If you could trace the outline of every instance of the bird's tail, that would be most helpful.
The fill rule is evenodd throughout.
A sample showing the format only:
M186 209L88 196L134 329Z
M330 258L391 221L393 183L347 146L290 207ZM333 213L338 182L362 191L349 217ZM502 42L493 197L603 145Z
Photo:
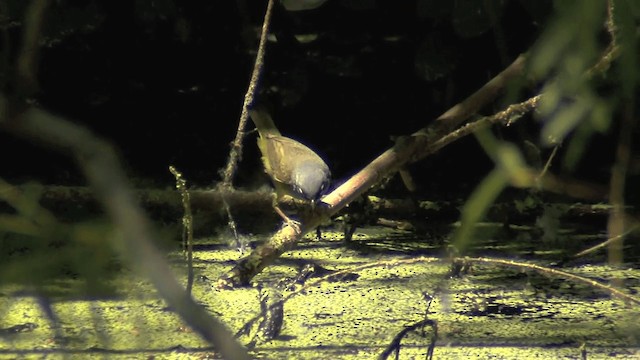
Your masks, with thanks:
M267 110L261 106L257 106L249 110L249 113L257 129L261 136L272 135L280 135L280 133Z

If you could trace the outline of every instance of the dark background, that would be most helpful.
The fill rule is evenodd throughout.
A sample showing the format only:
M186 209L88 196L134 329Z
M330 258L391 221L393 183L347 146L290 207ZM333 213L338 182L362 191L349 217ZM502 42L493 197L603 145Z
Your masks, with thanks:
M321 153L331 167L336 182L351 175L392 145L392 136L412 133L425 125L459 101L471 94L532 46L553 13L551 1L329 1L318 9L291 13L276 5L271 29L277 41L269 41L258 99L269 104L281 132L304 142ZM35 99L42 107L86 126L115 144L137 186L168 187L174 183L167 166L176 165L193 187L212 187L220 178L218 171L225 166L230 142L234 138L244 96L251 73L266 1L101 1L59 0L48 10L44 45L40 60L40 90ZM422 191L426 196L464 198L494 166L471 136L410 167ZM73 162L48 150L0 133L0 151L3 155L2 175L15 182L34 180L47 184L84 185ZM614 146L611 135L596 136L577 171L580 178L607 183ZM265 183L253 134L247 136L244 155L235 184L240 187L254 188ZM519 143L525 138L537 142L539 123L527 117L514 126L494 131L499 137ZM20 45L22 5L10 1L11 13L18 24L9 28L14 50ZM481 111L486 116L503 108L500 100ZM307 43L298 42L294 35L313 34L317 39ZM386 187L389 192L403 192L397 178ZM536 88L523 90L519 101L535 92ZM495 11L489 11L482 4L493 4Z

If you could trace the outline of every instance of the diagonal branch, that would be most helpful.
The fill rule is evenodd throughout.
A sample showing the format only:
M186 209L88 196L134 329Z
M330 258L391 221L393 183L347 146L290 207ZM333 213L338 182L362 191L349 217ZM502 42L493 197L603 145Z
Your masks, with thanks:
M238 262L236 266L218 280L217 287L224 288L247 285L251 279L274 260L286 251L292 249L299 240L305 233L321 224L326 218L335 214L352 201L385 178L391 176L403 166L408 163L417 161L437 151L442 147L434 146L438 140L458 125L466 120L489 102L493 100L509 82L523 74L526 55L521 55L508 67L468 98L453 107L443 114L431 125L409 136L401 137L393 147L384 152L359 172L321 200L328 207L309 214L302 214L302 220L301 230L298 234L289 227L285 227L273 235L271 239L257 248L250 254Z

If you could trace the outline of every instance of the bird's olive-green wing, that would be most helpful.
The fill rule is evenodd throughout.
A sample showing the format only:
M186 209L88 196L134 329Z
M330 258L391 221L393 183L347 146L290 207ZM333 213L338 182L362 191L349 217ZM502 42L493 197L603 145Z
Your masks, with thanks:
M259 146L263 155L263 160L267 173L276 181L287 184L291 184L291 173L301 162L308 161L316 162L322 166L326 166L323 160L312 150L299 142L289 138L281 136L264 136L259 139Z
M262 107L258 106L258 107L248 110L251 118L259 132L260 136L279 136L280 132L275 125L269 113Z

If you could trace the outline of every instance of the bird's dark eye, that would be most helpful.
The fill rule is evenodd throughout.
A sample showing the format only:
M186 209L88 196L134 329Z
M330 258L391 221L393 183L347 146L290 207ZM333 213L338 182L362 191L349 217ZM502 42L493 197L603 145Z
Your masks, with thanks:
M324 195L327 191L329 187L330 183L329 181L326 181L322 183L320 188L319 195Z
M299 195L304 197L304 193L303 191L298 185L294 184L292 186L294 192Z

